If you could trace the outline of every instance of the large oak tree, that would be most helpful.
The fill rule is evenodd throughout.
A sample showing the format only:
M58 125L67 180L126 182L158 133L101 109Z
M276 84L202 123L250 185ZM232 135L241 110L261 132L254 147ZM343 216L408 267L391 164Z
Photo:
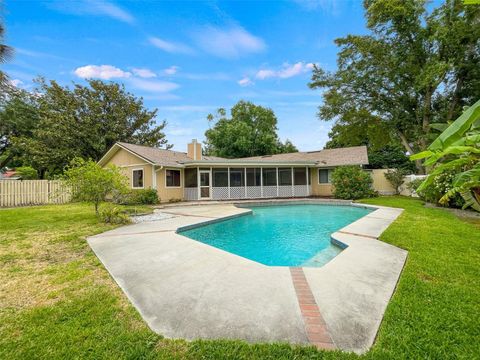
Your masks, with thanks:
M383 146L386 140L401 143L406 151L412 154L425 149L433 137L430 133L434 123L445 123L454 119L461 113L464 106L473 104L480 96L480 7L464 5L461 0L448 0L435 9L429 11L424 0L365 0L364 4L368 35L351 35L335 40L340 49L337 60L338 69L334 72L328 72L319 67L315 67L310 85L313 89L324 88L324 103L320 106L319 117L323 120L336 120L332 134L336 139L330 145L335 147L335 141L340 145L356 145L357 139L372 146ZM423 171L421 164L417 163L418 170ZM365 136L361 136L359 129Z
M32 166L37 169L42 177L58 174L75 156L87 159L99 160L115 142L120 141L158 147L170 147L163 132L166 122L156 123L157 110L149 110L144 106L143 101L125 90L124 86L116 83L96 80L89 80L87 85L74 84L72 88L60 85L54 81L47 82L40 78L34 96L24 92L23 96L7 97L4 104L0 104L0 118L10 119L1 130L0 138L5 140L1 151L13 155L16 159L20 158L23 164ZM23 124L29 124L27 130Z
M231 117L227 117L226 110L222 108L218 109L215 115L209 113L208 118L209 122L214 122L214 126L206 131L205 150L206 154L228 158L236 158L294 152L298 151L294 145L288 140L284 143L281 142L277 134L277 119L274 113L271 109L256 105L250 102L240 101L231 108Z

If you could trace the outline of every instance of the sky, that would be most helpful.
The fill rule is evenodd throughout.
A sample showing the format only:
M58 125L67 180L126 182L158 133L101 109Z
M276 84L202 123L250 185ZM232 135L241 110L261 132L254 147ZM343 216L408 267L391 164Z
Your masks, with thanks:
M222 107L228 110L238 101L243 100L271 108L278 118L278 133L282 141L289 139L302 151L321 150L327 141L331 122L320 121L317 116L318 107L322 102L321 91L308 89L313 63L329 71L335 71L337 48L333 40L346 35L366 33L363 9L360 0L234 1L118 1L82 0L45 1L5 0L3 4L3 18L6 25L5 43L15 48L15 57L2 67L16 86L30 90L34 89L33 79L38 76L56 80L63 85L70 85L74 82L83 84L88 77L123 83L128 91L144 99L145 107L158 109L157 122L167 121L165 133L174 150L185 151L187 143L195 138L202 142L208 126L207 115Z

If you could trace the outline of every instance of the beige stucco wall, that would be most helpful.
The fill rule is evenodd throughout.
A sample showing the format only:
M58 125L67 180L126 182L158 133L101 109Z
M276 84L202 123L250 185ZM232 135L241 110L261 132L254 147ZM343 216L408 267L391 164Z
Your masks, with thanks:
M373 183L372 185L374 190L383 195L391 195L396 193L395 189L393 187L390 182L386 179L384 175L388 170L386 169L374 169L370 171L372 179L373 179Z
M312 195L317 196L332 196L333 194L333 186L330 184L319 184L318 177L318 168L310 168L311 176L311 185Z
M179 200L183 199L184 195L183 183L184 181L184 173L183 169L168 168L168 167L156 171L157 181L157 191L159 198L161 202L168 202L172 200ZM166 173L166 169L180 170L180 188L167 187L165 186L166 182L166 178L165 177Z
M144 160L138 157L123 149L119 149L108 162L107 164L113 164L121 168L123 174L125 174L129 180L129 186L132 187L132 169L144 169L144 188L147 189L152 187L152 165L148 163Z

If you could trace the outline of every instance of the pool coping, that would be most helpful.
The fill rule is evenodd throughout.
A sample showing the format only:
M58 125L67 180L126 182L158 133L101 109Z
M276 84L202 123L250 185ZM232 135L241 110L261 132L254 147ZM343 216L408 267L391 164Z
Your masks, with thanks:
M198 242L177 232L249 214L253 211L244 207L254 206L252 202L241 204L209 205L223 209L224 214L212 216L188 215L189 210L184 206L179 206L176 213L177 221L169 221L173 223L183 222L166 229L146 232L138 231L146 227L163 228L161 222L131 225L91 237L87 240L93 250L118 284L146 321L152 330L168 337L199 338L241 338L255 342L286 341L296 343L310 343L320 348L330 349L334 348L361 353L365 352L373 343L386 307L394 291L408 252L377 240L380 235L404 210L351 202L320 199L303 199L297 200L258 201L254 204L276 205L301 204L347 205L370 208L375 210L330 235L332 243L346 248L322 267L301 267L308 290L301 284L299 293L296 282L302 275L293 276L296 268L267 266L206 244L196 245L190 242ZM142 250L132 242L142 238L151 242L144 246L158 246L154 239L160 236L176 241L170 244L176 253L193 246L200 256L208 255L236 266L243 271L258 272L259 278L248 281L261 282L263 276L274 276L262 286L279 286L284 290L283 301L291 305L294 297L298 307L284 314L293 325L282 330L280 325L274 333L260 331L257 336L254 330L249 330L249 335L243 335L241 330L229 329L229 333L199 332L186 332L182 329L172 330L164 325L154 310L144 304L144 293L136 283L129 283L125 276L129 275L126 265L117 261L132 262L128 253L118 259L119 247L124 246L131 250ZM316 306L319 314L313 327L304 313L305 306L310 312L312 306ZM324 339L330 338L332 342L318 341L318 333L323 331ZM372 291L379 293L369 298L363 295ZM299 328L299 316L304 325L303 332ZM153 271L147 263L146 274ZM374 272L380 272L379 280L375 278ZM189 273L185 271L183 279L188 279ZM172 213L170 208L159 212ZM247 287L256 285L239 282ZM202 205L196 205L196 209L202 209ZM122 245L113 242L123 240ZM154 264L161 270L162 264ZM182 271L182 263L176 271ZM290 285L284 282L290 277ZM135 276L144 275L142 270ZM314 299L312 304L303 303ZM304 299L303 289L307 292ZM145 256L152 256L150 251ZM309 290L312 297L307 297ZM211 264L212 269L217 265Z

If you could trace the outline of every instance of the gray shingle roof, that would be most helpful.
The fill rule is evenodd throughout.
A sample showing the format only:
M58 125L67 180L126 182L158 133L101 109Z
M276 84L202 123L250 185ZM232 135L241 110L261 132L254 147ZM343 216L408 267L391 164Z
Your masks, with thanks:
M118 142L118 144L132 152L157 165L168 166L177 166L181 165L185 162L192 161L192 158L188 157L187 154L188 153L150 147L121 142ZM202 160L224 160L223 158L208 156L204 156Z
M287 163L292 162L315 162L318 166L323 167L349 165L364 165L368 164L368 156L366 146L358 146L354 147L350 147L334 149L329 149L307 152L300 152L243 158L237 159L228 159L211 156L204 156L201 162L227 162L231 160L238 162L242 160L249 162L269 163L276 162L283 162ZM168 166L183 166L184 163L193 161L193 159L189 158L185 152L181 152L119 142L118 144L141 157L157 165Z
M314 161L318 163L318 166L331 166L354 165L364 165L368 164L368 155L366 146L357 146L355 147L349 147L333 149L326 149L317 151L305 152L300 152L263 156L244 158L241 160L256 160L260 161L264 160L275 161Z

